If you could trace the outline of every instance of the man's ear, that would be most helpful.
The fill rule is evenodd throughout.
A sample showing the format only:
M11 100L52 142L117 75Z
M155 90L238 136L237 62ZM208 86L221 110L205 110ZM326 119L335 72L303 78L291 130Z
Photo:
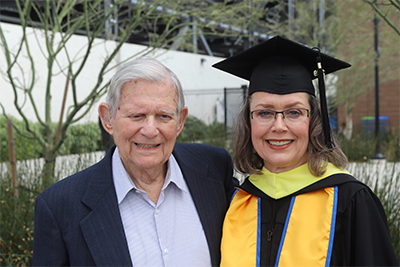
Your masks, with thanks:
M188 108L185 106L182 110L180 114L180 116L178 124L177 137L180 134L183 129L184 123L188 115Z
M111 112L107 103L102 102L99 106L98 111L103 127L110 135L113 135L112 120Z

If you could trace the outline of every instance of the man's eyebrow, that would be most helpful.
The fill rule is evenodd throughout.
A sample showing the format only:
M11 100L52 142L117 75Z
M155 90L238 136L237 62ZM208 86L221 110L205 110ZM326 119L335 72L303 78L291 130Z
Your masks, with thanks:
M126 110L126 114L131 114L129 115L134 114L140 114L144 112L142 111L141 111L129 109L130 110Z
M173 110L163 109L156 109L156 113L164 113L172 115L176 115L177 113L177 112ZM147 113L147 111L141 110L127 110L127 114L140 114Z
M159 109L159 110L156 111L158 112L165 113L173 115L175 115L178 113L176 111L163 109Z

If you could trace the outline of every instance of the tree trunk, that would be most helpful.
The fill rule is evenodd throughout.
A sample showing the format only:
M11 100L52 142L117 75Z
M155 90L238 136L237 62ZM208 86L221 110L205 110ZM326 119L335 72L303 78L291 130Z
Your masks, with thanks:
M345 136L347 140L350 140L352 137L353 128L352 111L347 111L346 114L346 121Z
M42 172L42 190L44 190L54 183L55 181L54 177L55 169L55 161L56 157L54 153L48 153L45 158L45 161Z

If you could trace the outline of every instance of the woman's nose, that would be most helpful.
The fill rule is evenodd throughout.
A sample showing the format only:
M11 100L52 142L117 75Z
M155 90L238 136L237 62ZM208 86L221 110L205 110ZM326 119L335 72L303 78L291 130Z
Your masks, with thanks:
M278 113L276 114L276 118L273 122L272 130L279 132L286 131L287 129L286 121L285 120L282 113Z

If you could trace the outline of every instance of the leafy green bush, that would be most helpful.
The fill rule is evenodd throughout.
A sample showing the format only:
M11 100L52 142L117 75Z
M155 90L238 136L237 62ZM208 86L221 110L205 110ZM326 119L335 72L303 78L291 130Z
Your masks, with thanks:
M67 137L60 149L58 155L65 155L85 153L97 151L101 151L102 148L101 132L98 123L90 122L92 123L72 125L67 129ZM41 153L42 149L36 140L27 138L21 135L14 129L14 137L16 157L17 160L23 160L44 157ZM0 115L0 141L1 145L0 156L0 162L5 162L9 161L8 143L7 126L7 122L4 116ZM27 132L22 121L12 118L14 127L18 128L23 134L27 134ZM40 129L40 125L38 123L34 123L32 128L36 129ZM53 125L55 131L57 124Z
M387 217L392 243L397 257L400 261L400 199L398 195L400 191L400 177L399 162L392 163L394 162L377 161L379 162L357 163L359 164L351 163L350 165L352 174L370 187L375 193L381 201ZM357 168L351 168L355 166Z
M23 160L35 158L39 157L41 149L40 145L33 139L29 139L20 135L13 129L14 135L14 143L16 155L17 160ZM0 115L0 141L1 145L0 152L0 162L4 162L9 161L8 141L7 126L7 120L4 116ZM11 118L14 126L21 130L25 134L27 132L24 127L24 123L14 118ZM34 123L33 128L37 129L38 125Z
M342 149L348 158L349 161L363 162L369 159L375 155L376 147L376 138L372 135L363 135L353 136L349 141L341 135L339 135L338 138ZM385 156L386 160L393 162L400 162L400 137L398 132L392 131L393 132L384 133L380 135L380 143L379 141L380 152Z
M392 131L387 133L382 136L382 150L386 159L389 161L396 162L400 162L400 133L397 131Z
M0 194L1 198L0 205L0 266L28 266L32 264L33 246L34 220L34 201L39 192L37 188L41 184L37 182L28 184L21 181L18 187L19 197L14 196L9 177L3 177L0 180Z
M182 131L180 134L177 139L178 142L195 142L199 140L201 140L205 138L207 129L207 125L201 120L191 115L189 115L186 120Z
M0 266L28 266L32 264L33 248L34 218L34 202L41 189L41 173L42 164L40 160L33 160L28 163L24 162L18 165L17 173L18 175L18 197L14 197L9 170L6 164L0 164L0 257ZM63 161L62 166L66 172L74 173L88 167L98 160L92 155L83 155L78 155L75 160L67 161ZM58 174L57 179L64 177Z
M197 142L211 145L221 147L226 149L231 150L228 142L229 138L226 132L224 124L216 122L214 122L209 125L206 124L201 120L193 116L189 115L185 122L184 127L181 133L177 138L177 142Z
M98 124L93 122L85 124L72 125L68 128L67 133L67 138L61 147L59 155L79 154L92 152L104 150L102 148L101 132Z

